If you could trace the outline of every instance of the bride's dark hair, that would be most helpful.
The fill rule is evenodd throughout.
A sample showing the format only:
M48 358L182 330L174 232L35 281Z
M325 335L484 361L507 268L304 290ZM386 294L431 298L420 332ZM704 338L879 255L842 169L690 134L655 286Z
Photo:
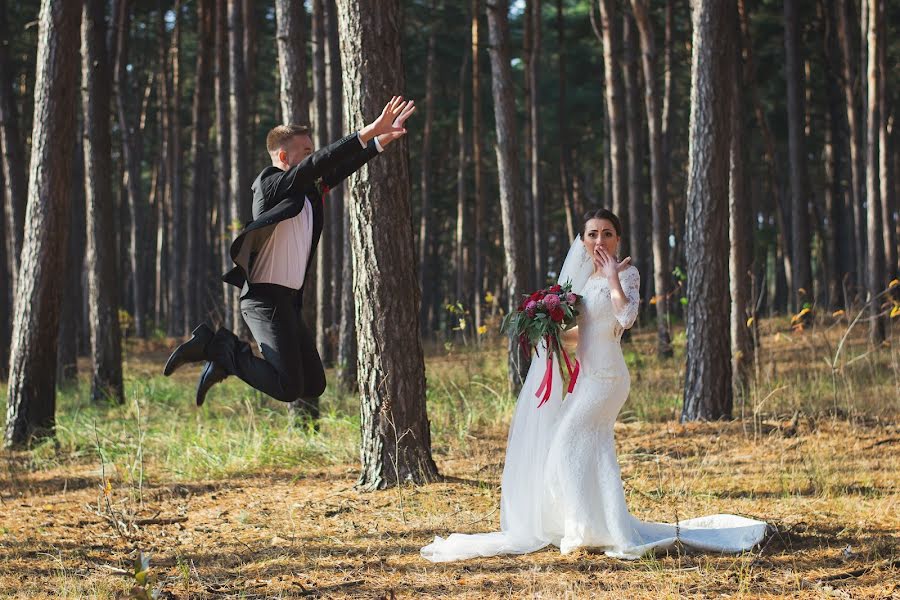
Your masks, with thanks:
M609 210L602 208L598 209L593 209L585 213L583 217L583 225L580 237L583 239L586 229L587 223L593 219L601 219L610 221L612 223L617 235L620 237L622 236L622 228L620 220L614 213Z

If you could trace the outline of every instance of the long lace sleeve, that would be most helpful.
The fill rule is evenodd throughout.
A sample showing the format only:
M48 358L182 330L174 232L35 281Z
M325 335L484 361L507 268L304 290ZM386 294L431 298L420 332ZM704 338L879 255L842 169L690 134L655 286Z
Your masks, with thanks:
M620 311L615 310L615 316L620 325L625 329L629 329L634 323L637 317L640 300L640 275L638 269L632 266L619 274L620 281L627 300L626 306Z

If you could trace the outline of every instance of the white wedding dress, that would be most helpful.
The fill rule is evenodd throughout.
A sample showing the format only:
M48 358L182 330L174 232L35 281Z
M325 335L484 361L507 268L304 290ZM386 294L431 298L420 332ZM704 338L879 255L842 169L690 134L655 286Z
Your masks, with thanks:
M579 341L576 355L582 368L573 392L562 399L562 380L555 357L551 400L539 408L535 394L546 368L546 360L533 360L517 404L510 430L501 487L501 531L481 534L452 534L446 539L439 537L420 551L423 557L436 563L479 557L532 552L552 544L564 554L579 548L602 550L609 556L632 559L671 547L677 542L707 552L737 552L751 548L765 538L767 523L734 515L719 514L670 524L639 521L628 512L614 444L613 424L629 393L630 378L620 345L621 334L635 322L639 300L640 275L633 265L619 274L628 302L624 312L615 312L606 278L590 277L593 264L577 237L561 270L559 282L572 281L574 291L583 296L578 319Z

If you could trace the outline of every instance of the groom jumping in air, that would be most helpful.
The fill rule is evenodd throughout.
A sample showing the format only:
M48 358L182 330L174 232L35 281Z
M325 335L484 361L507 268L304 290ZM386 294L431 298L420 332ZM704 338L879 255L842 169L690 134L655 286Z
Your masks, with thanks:
M249 345L224 327L215 332L204 323L195 328L190 339L176 348L165 365L164 373L167 377L186 363L206 361L197 386L196 403L202 405L209 388L233 374L256 389L284 402L302 399L310 418L318 418L318 398L324 391L326 384L324 369L311 332L301 315L305 282L323 229L324 197L327 192L385 149L390 143L406 134L405 121L415 110L414 103L397 96L390 100L379 117L359 131L314 152L309 128L296 125L279 125L268 133L266 142L272 165L264 169L252 184L252 219L232 243L229 254L236 266L222 277L224 281L241 288L240 303L241 313L259 347L263 358L255 357Z

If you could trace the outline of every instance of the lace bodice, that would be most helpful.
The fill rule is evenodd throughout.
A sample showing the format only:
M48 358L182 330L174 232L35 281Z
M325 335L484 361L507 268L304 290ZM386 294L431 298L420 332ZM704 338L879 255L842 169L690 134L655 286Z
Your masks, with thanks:
M585 372L590 375L602 377L627 372L619 343L624 330L630 328L636 320L640 299L640 276L636 267L630 266L618 275L628 303L622 311L617 311L612 301L608 280L604 277L593 276L589 278L582 291L582 304L578 320L579 341L577 355Z

